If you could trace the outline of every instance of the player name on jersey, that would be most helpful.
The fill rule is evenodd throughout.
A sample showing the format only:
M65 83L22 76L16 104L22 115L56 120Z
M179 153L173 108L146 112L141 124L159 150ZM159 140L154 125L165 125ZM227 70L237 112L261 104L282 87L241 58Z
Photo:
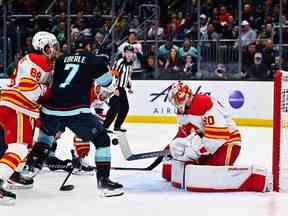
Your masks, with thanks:
M64 63L81 63L85 64L86 62L86 57L84 56L68 56L64 58Z

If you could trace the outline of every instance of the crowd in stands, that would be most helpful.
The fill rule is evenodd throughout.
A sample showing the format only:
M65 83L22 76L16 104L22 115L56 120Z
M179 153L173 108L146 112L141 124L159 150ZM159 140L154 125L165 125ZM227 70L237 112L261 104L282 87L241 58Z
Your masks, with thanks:
M133 44L135 53L134 72L134 79L152 79L156 78L165 79L216 79L273 79L274 71L281 66L288 71L288 0L282 0L283 6L283 15L280 19L279 0L243 0L241 22L239 22L238 1L220 0L201 0L201 10L197 11L197 0L174 1L174 5L168 9L165 5L165 0L160 1L160 21L156 22L155 7L138 7L143 4L154 4L155 0L126 0L126 6L124 12L118 21L111 35L107 36L115 17L121 10L123 0L115 1L115 11L112 11L112 1L98 0L75 0L71 1L71 28L67 30L67 0L57 0L52 8L48 8L52 1L16 0L8 4L8 20L7 24L9 43L9 51L12 56L9 63L13 64L22 56L32 50L31 38L34 33L40 30L50 31L55 34L61 45L61 52L65 53L69 51L67 32L70 34L72 49L74 42L83 36L92 43L95 54L103 53L111 56L111 61L119 56L126 44ZM20 14L33 15L28 17L12 16ZM279 25L282 25L282 39L280 36ZM280 38L285 46L279 47ZM239 72L239 64L241 60L241 72ZM46 14L49 16L37 16L40 14ZM282 51L282 58L280 58L280 51ZM241 58L238 53L242 53Z

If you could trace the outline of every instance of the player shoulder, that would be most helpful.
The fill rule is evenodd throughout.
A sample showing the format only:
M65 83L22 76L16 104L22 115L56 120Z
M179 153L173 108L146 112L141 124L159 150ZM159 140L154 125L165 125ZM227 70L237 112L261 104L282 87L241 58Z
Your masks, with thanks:
M196 115L202 115L206 113L206 112L212 108L213 104L212 98L208 95L204 94L198 94L200 95L195 95L191 102L191 105L188 112L191 114Z
M49 60L45 55L36 53L31 53L27 55L30 60L30 61L39 66L42 70L46 72L50 72L51 68Z

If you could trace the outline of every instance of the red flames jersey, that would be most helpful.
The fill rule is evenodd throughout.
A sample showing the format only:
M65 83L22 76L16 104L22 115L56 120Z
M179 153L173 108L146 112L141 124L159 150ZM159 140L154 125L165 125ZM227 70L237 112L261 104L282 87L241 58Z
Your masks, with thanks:
M204 154L213 154L218 148L224 144L231 143L238 145L241 143L241 138L239 130L238 130L234 121L231 117L226 111L220 102L210 96L206 95L196 95L192 100L190 105L183 114L177 113L177 121L179 125L179 129L176 137L185 137L196 131L203 136L203 145Z
M31 53L22 58L18 63L15 71L11 79L11 85L5 89L1 90L1 97L0 104L11 108L17 111L25 114L32 117L38 117L39 111L40 106L38 102L40 98L45 95L47 88L49 82L51 82L52 75L49 61L47 57L41 54Z

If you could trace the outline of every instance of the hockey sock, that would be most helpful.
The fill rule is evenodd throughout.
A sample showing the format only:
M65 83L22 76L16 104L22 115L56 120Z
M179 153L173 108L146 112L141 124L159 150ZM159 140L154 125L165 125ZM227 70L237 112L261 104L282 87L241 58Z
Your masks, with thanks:
M0 161L0 178L5 181L11 176L23 159L27 154L28 152L27 145L15 143L8 145L8 148L2 157Z
M96 149L95 157L95 161L97 169L96 174L97 172L97 179L106 178L108 178L110 174L111 160L111 156L110 147L101 147Z
M26 164L31 167L39 169L42 169L43 163L47 160L48 156L48 145L47 145L44 143L37 142L30 153L27 158L27 160Z

